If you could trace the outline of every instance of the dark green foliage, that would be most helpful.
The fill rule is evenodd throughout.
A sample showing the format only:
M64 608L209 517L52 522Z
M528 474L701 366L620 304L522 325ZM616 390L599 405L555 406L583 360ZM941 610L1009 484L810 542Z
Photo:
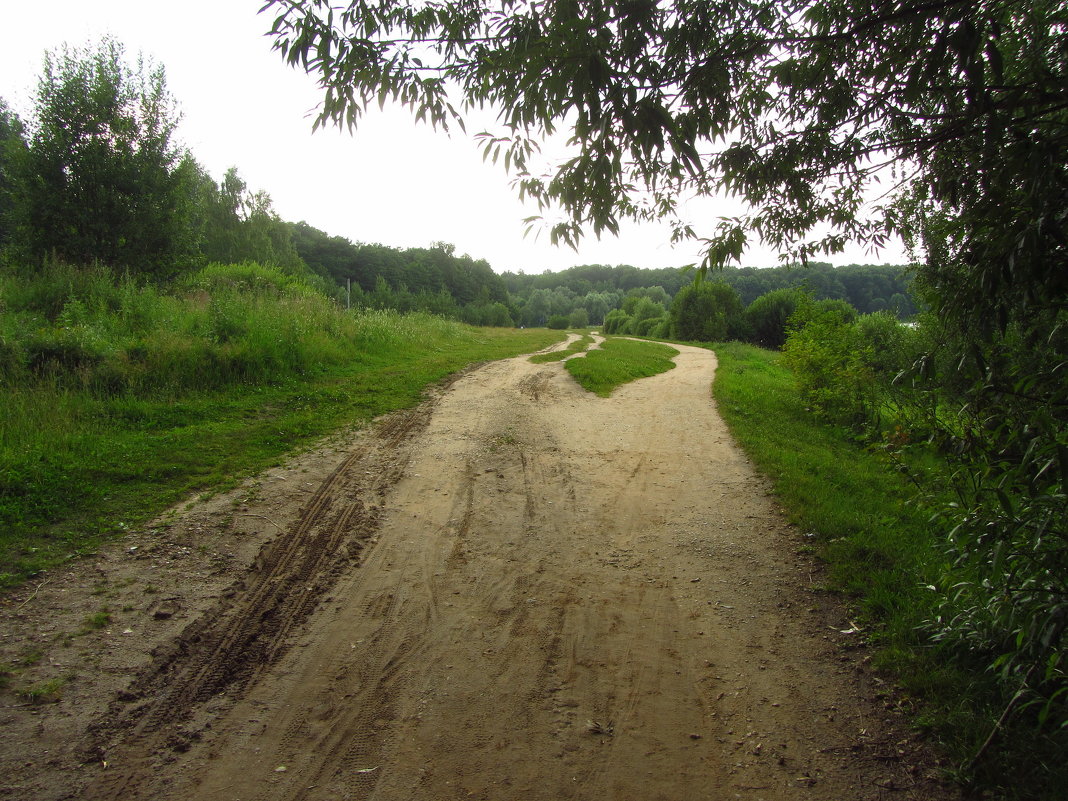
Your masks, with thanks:
M1026 334L1031 326L1014 325L965 360L955 356L960 343L947 335L945 321L931 315L922 316L919 329L905 328L887 313L863 316L851 322L843 310L802 298L783 352L810 410L830 421L846 425L894 451L932 443L954 468L943 479L954 487L955 503L944 505L940 519L949 547L934 585L939 592L924 631L967 666L986 665L1003 684L1000 691L1010 730L1038 726L1043 751L1068 736L1068 679L1064 651L1064 629L1068 615L1068 498L1064 492L1068 461L1063 415L1065 390L1056 366L1065 364L1064 319L1040 321L1040 330L1052 330L1042 341ZM1009 741L986 751L968 768L995 784L1020 754ZM969 371L975 357L988 364L980 376ZM1002 371L1011 368L1019 371L1009 382Z
M264 191L252 192L234 166L227 170L219 185L190 158L182 164L186 180L196 188L195 218L192 222L198 242L202 262L230 264L246 261L275 266L294 272L306 273L309 266L301 258L293 244L291 229L275 214L270 196ZM317 271L321 277L330 277L321 271Z
M645 307L649 309L653 308L652 304L659 308L660 314L671 303L671 297L663 287L658 285L640 287L628 290L623 300L622 307L628 314L644 318L650 316L649 314L636 315L636 308L642 300L648 301Z
M551 313L570 314L581 308L591 325L604 325L606 332L667 338L672 336L669 316L659 316L659 323L638 323L649 318L649 306L639 317L634 314L640 300L647 299L663 307L670 306L672 297L694 284L694 272L685 268L648 270L625 266L584 265L559 272L534 275L504 273L502 277L525 325L541 325ZM795 293L805 286L818 299L845 299L853 305L854 300L869 310L896 308L902 315L913 314L916 308L901 294L909 290L905 267L854 265L836 268L814 262L803 268L725 268L716 273L716 283L723 284L740 293L765 292L772 297L755 305L752 315L731 312L724 338L758 342L770 347L780 347L785 338L785 322L793 310Z
M601 325L606 315L611 309L614 302L614 298L603 293L588 292L582 301L582 308L587 314L588 325Z
M28 146L15 161L15 240L26 253L40 261L47 253L69 262L83 264L97 262L159 276L173 275L182 259L195 251L187 219L191 206L180 165L181 153L171 140L178 117L167 89L162 68L141 62L133 69L126 63L122 46L107 38L95 49L66 49L47 56L38 87Z
M556 330L563 330L568 328L569 320L567 316L561 315L552 315L547 322L546 327Z
M667 322L667 314L664 304L668 296L662 287L656 286L648 289L642 288L631 290L622 301L622 307L611 311L605 316L603 328L606 334L628 335L649 337L658 336L665 336L668 329Z
M510 310L502 303L496 302L479 305L470 305L462 309L459 316L462 321L472 325L492 327L510 327L515 325Z
M684 287L675 297L669 312L671 337L683 341L708 342L725 340L735 337L742 312L741 302L736 292L724 283L702 282Z
M726 267L716 273L715 280L731 287L740 295L743 304L750 304L758 297L782 289L803 289L818 299L840 298L847 301L862 314L889 309L905 319L916 313L916 307L909 298L911 278L906 267L886 265L852 265L833 267L828 264L813 262L804 267L744 268ZM644 295L667 305L680 290L694 282L694 270L683 268L641 269L630 266L583 265L560 271L529 275L504 273L501 277L509 293L519 302L523 302L539 289L567 299L573 309L581 305L589 313L591 324L600 324L610 309L622 307L627 297ZM743 327L740 338L748 338L747 327Z
M797 306L801 294L798 290L782 288L767 293L758 297L750 303L745 313L752 341L761 347L778 350L786 342L787 324Z
M8 107L5 101L0 97L0 251L8 244L14 232L15 190L15 174L16 164L23 158L26 145L24 137L25 131L22 122Z
M674 268L642 269L628 265L611 266L605 265L582 265L555 272L546 271L538 274L504 272L502 278L508 291L514 295L525 297L537 289L551 290L564 287L572 296L583 297L591 293L623 296L632 290L660 286L668 296L673 296L680 288L693 280L693 273Z
M1064 379L1068 357L1068 156L1068 113L1061 98L1068 73L1068 6L1044 0L1028 4L983 4L962 15L959 35L940 34L946 48L938 67L953 67L962 75L961 88L938 99L937 115L956 124L955 133L923 160L928 180L914 183L897 205L906 234L926 251L928 260L917 276L935 315L930 337L935 349L916 369L916 409L926 409L933 433L957 462L958 505L946 513L952 523L952 568L945 576L946 606L933 628L944 642L954 643L961 653L988 659L1018 704L1007 709L1025 723L1068 727L1066 564L1068 520L1068 382ZM932 118L915 120L903 131L930 136L945 132L945 125ZM992 776L1006 767L994 750L974 767Z
M607 314L604 320L603 330L605 334L628 334L633 333L630 329L630 324L631 318L626 312L621 309L614 309Z
M345 287L352 286L355 290L355 304L395 309L428 311L478 325L504 326L513 324L513 316L507 305L509 298L503 282L486 261L455 253L454 245L439 242L428 248L399 249L377 244L354 244L343 237L331 236L305 223L289 225L296 251L311 269ZM544 324L543 320L527 324Z
M975 335L947 328L943 319L931 318L936 327L929 335L945 337L944 353L924 359L908 377L918 385L907 409L932 435L958 468L956 476L957 507L946 510L952 565L944 577L945 602L931 629L941 641L954 644L962 654L987 659L1006 683L1006 694L1018 698L1014 712L1021 720L1068 732L1068 666L1065 627L1068 622L1068 383L1064 379L1064 366L1068 361L1068 313L1051 311L1024 318L1016 314L1004 330L976 341ZM993 774L1006 768L995 751L990 763L977 766Z
M842 302L813 300L802 294L789 323L789 331L783 350L783 363L794 372L802 396L814 413L830 421L862 429L866 426L878 427L881 408L885 398L881 384L908 365L899 357L878 348L893 336L886 330L889 326L900 330L900 323L883 313L865 324L857 323L856 312ZM890 365L880 372L876 368L877 361L880 366Z
M585 308L579 308L572 311L568 318L568 328L586 328L589 324L589 317Z

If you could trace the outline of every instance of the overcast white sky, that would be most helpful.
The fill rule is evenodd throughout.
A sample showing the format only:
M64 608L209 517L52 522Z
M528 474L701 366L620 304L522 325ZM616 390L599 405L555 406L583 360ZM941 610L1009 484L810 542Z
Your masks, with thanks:
M522 270L529 273L587 263L626 264L650 268L679 266L696 260L697 246L671 247L668 229L657 225L627 226L619 238L586 239L578 251L550 245L548 237L524 238L523 218L537 213L536 208L520 204L503 167L484 163L475 140L457 132L450 137L413 122L404 109L369 112L354 135L329 129L311 133L312 111L320 100L313 78L288 68L263 34L271 26L269 14L259 16L260 0L45 0L35 3L4 0L0 20L6 33L0 52L0 96L22 113L28 108L45 50L57 50L63 43L80 46L110 34L124 44L131 59L141 52L165 66L169 89L179 102L183 117L179 138L218 180L229 166L236 166L250 188L269 192L279 215L357 241L408 247L443 241L454 243L459 252L486 259L497 272ZM856 248L832 260L836 263L903 262L902 250L893 248L874 256ZM752 251L742 263L770 267L778 262L772 252ZM711 217L733 211L708 201L700 209Z

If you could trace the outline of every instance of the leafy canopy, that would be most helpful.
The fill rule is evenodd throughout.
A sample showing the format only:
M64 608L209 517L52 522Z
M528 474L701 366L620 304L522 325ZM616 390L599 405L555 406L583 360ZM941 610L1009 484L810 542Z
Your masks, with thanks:
M167 88L163 68L140 60L134 67L127 62L122 45L109 38L93 48L67 48L46 54L25 145L12 164L14 235L24 253L42 259L47 253L73 263L99 262L167 275L193 248L185 225L189 206L181 166L183 153L172 139L179 117Z
M1037 127L1057 136L1063 153L1066 7L1058 0L830 0L745 0L730 3L701 0L466 0L422 3L362 0L336 7L324 0L269 0L262 10L272 13L275 44L290 62L318 75L325 96L318 122L354 123L371 102L398 101L435 126L463 125L464 110L488 108L498 113L502 131L484 136L488 153L516 171L519 192L568 215L552 229L553 239L573 244L586 230L616 232L621 218L672 220L677 238L698 235L676 212L679 198L725 191L749 201L752 210L742 218L720 220L706 243L708 267L738 258L753 234L793 257L839 251L849 238L879 246L891 230L909 232L916 223L916 204L905 214L891 203L918 189L924 208L963 207L970 164L994 171L998 147L1010 141L1037 158L1026 141ZM541 175L534 163L538 140L561 127L571 132L572 156ZM873 184L892 164L901 183L873 207L864 202ZM1045 163L1035 163L1026 173L1040 174Z
M680 340L702 342L725 341L734 331L736 319L742 315L743 310L738 294L725 283L702 282L682 288L675 297L669 311L671 337Z

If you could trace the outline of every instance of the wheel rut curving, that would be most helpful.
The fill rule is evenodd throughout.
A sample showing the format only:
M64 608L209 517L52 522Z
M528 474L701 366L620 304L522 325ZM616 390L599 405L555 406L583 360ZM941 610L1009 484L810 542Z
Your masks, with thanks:
M294 633L304 625L343 572L358 567L362 551L370 545L378 529L379 499L405 469L405 443L425 427L430 417L432 401L416 409L388 417L361 447L345 457L311 495L293 524L262 550L253 570L158 655L149 669L139 676L94 730L89 751L109 766L88 791L87 797L106 799L142 798L146 785L152 785L161 767L201 738L206 727L202 707L213 701L213 715L239 696L262 673L270 669L292 647Z

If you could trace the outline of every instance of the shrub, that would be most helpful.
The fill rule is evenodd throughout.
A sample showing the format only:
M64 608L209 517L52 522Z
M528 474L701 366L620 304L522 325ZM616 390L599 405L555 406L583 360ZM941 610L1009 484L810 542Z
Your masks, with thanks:
M548 328L556 330L563 330L569 327L569 317L565 315L553 315L549 317L547 324Z
M663 316L665 312L665 307L659 302L648 297L639 297L635 303L629 304L626 308L630 307L630 316L636 321L659 318Z
M745 311L745 318L750 329L748 337L751 342L765 348L777 350L781 349L786 340L788 320L795 311L801 293L795 289L779 289L767 293L753 300Z
M655 317L635 320L632 325L632 333L636 336L640 336L644 337L653 336L652 332L662 325L665 319L664 317Z
M671 334L676 340L708 342L726 340L734 322L742 313L741 300L734 289L723 283L702 282L684 287L676 294L669 312Z
M569 316L568 322L569 328L585 328L589 326L589 318L587 310L584 308L575 308Z
M670 337L670 320L666 316L656 321L656 325L651 330L648 335L652 338L661 339L665 339Z
M784 361L794 374L803 397L815 413L831 421L858 426L871 421L877 402L872 371L867 365L871 358L853 323L856 314L834 302L816 301L803 295L789 323L790 329L783 349Z
M630 333L629 326L631 318L626 312L621 309L613 309L607 313L604 319L603 330L605 334L617 334Z

